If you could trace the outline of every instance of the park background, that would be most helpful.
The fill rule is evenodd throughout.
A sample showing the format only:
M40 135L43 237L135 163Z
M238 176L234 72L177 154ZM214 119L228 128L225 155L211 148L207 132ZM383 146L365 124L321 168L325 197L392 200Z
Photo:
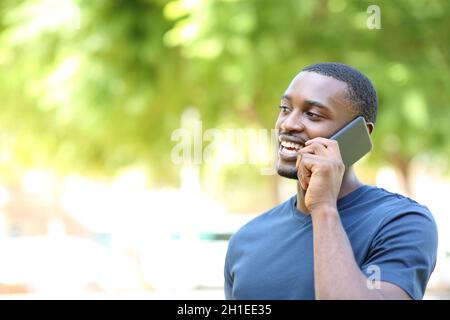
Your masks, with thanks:
M439 257L425 298L450 298L450 214L447 201L450 194L450 41L450 1L403 0L389 1L309 0L176 0L1 0L0 11L0 298L76 298L223 299L223 265L228 237L245 222L295 194L295 182L273 175L273 147L270 137L278 112L279 99L292 78L306 65L330 60L351 64L372 79L379 96L379 114L373 137L375 149L355 166L358 173L365 182L413 197L431 209L439 227Z

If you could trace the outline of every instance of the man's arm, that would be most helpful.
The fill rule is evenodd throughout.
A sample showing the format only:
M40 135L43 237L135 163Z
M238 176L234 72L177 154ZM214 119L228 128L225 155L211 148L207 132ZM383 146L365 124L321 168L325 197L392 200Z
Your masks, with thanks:
M305 147L301 149L297 163L299 183L302 189L306 191L304 197L305 205L311 214L313 227L314 259L315 292L317 299L410 299L405 291L396 285L386 282L380 282L380 289L372 289L367 286L367 279L356 263L349 240L341 223L337 208L337 199L341 186L345 168L343 164L338 145L336 141L323 138L316 138L306 142Z
M410 299L409 295L401 288L393 284L386 282L380 282L379 289L367 286L367 279L356 263L350 243L341 223L337 209L334 207L318 207L311 213L313 226L314 257L315 293L317 299Z

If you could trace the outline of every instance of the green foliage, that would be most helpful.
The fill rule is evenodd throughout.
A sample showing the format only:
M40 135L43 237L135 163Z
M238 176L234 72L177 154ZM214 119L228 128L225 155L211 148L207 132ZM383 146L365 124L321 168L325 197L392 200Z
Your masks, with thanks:
M446 157L450 152L450 106L449 23L450 1L376 1L381 9L381 30L369 30L366 25L368 1L325 0L315 1L280 1L262 0L234 1L82 0L78 1L32 0L24 1L2 0L0 7L0 142L1 160L4 172L34 166L54 167L64 171L78 171L95 174L112 174L126 165L145 165L155 179L167 183L175 181L177 169L170 161L170 152L175 143L170 140L172 131L180 126L180 115L188 106L196 106L200 111L204 127L220 127L223 123L232 121L235 127L250 127L272 128L278 112L276 107L280 96L299 69L308 64L323 61L339 61L353 65L371 78L380 96L380 110L374 137L375 149L368 163L375 166L395 156L408 160L421 151Z

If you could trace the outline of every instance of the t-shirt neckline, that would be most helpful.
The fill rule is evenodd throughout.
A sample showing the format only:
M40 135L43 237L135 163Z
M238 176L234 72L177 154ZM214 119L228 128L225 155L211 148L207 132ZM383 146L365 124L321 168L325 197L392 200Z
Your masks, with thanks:
M356 198L368 189L371 187L368 185L362 185L343 197L338 199L337 202L337 206L338 210L350 203ZM297 197L296 193L293 197L291 197L290 203L291 211L294 217L300 221L301 223L305 223L311 219L311 215L307 213L304 213L298 210L296 206Z

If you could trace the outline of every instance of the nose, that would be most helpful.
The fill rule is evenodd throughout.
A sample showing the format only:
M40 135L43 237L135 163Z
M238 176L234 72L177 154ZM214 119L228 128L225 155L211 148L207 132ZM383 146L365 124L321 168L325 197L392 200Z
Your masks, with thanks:
M294 111L290 113L281 121L280 126L281 132L300 132L304 130L304 125L302 122L302 118L301 114L298 110L294 110Z

